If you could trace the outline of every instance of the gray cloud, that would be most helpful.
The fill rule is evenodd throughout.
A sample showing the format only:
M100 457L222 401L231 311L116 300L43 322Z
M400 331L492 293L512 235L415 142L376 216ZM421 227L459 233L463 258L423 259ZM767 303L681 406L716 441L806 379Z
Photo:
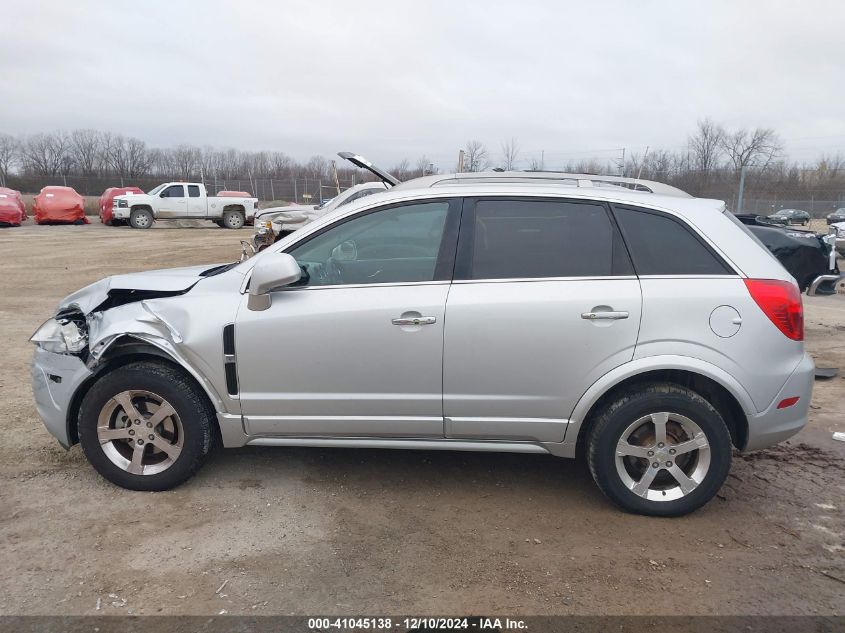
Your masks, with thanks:
M841 34L845 5L834 2L779 2L622 2L584 3L538 2L223 2L65 3L6 0L0 34L0 131L16 134L63 128L90 127L133 134L153 145L191 144L282 150L298 158L350 148L385 163L426 154L444 168L452 167L457 150L468 138L482 139L495 155L503 138L517 137L525 159L544 150L549 168L571 159L615 156L615 148L681 147L697 119L707 115L730 126L772 126L780 132L793 159L811 159L822 153L845 152L845 121L841 115L845 94Z

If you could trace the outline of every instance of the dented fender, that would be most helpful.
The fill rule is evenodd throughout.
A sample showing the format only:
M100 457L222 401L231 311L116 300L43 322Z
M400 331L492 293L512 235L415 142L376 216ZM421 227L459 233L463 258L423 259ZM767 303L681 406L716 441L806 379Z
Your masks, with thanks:
M128 338L156 347L191 374L207 393L216 411L223 413L228 411L214 384L206 378L208 368L199 366L200 358L186 347L183 332L189 329L189 315L171 303L163 305L161 300L145 300L104 311L93 313L87 317L89 332L89 356L86 364L92 371L105 360L111 357L109 353L116 342Z

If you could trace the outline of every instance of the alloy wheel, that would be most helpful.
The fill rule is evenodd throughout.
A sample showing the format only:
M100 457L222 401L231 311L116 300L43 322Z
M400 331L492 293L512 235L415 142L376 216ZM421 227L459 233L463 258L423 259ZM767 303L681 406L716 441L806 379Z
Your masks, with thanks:
M112 463L129 473L139 475L151 475L166 471L179 457L183 448L184 434L182 423L174 407L162 397L149 391L130 390L118 393L106 402L98 417L97 434L102 450Z
M709 442L701 427L688 417L673 412L658 412L637 419L624 430L616 446L615 458L617 473L625 486L639 496L651 501L672 501L692 493L704 480L710 468L711 455Z

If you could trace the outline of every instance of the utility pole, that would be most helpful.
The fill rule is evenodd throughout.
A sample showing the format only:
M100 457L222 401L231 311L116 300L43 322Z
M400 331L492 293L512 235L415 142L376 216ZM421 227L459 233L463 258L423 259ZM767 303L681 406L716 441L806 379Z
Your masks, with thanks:
M746 170L746 166L743 164L740 171L740 177L738 197L736 214L741 214L743 207L744 190Z
M338 177L337 169L335 160L331 160L331 170L334 181L336 187L337 195L340 195L341 192Z
M457 169L458 173L463 173L464 169L464 163L465 153L463 149L461 149L460 151L459 149L458 160L458 167Z

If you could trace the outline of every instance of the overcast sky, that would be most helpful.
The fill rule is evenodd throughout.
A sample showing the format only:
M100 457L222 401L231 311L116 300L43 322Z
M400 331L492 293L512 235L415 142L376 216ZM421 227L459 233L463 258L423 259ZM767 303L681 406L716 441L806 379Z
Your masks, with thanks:
M482 2L315 2L110 2L4 0L0 8L0 132L15 134L88 127L134 135L154 146L190 144L284 151L298 159L350 149L386 165L425 154L443 169L453 168L458 148L469 139L481 139L497 159L503 138L517 137L523 162L545 150L546 167L555 168L570 159L616 157L621 146L641 153L647 146L681 150L697 119L708 116L729 126L774 127L785 141L791 157L802 161L845 150L845 2L754 1Z

